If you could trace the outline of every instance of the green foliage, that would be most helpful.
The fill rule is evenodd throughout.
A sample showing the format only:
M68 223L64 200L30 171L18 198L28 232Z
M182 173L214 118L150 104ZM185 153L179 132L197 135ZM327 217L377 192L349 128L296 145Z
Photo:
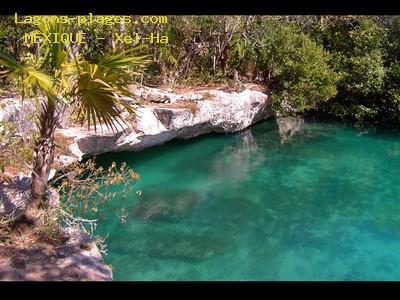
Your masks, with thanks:
M347 40L346 48L333 53L339 56L338 62L338 66L342 75L342 79L339 85L343 87L347 97L367 97L372 94L378 93L382 90L385 74L384 61L385 31L376 24L372 18L361 18L357 27L342 36Z
M277 88L277 92L273 91L273 99L278 100L273 102L282 109L282 100L287 100L286 105L288 104L297 111L302 112L311 108L315 108L318 103L322 101L326 101L334 97L337 92L335 84L338 77L336 73L331 69L328 63L329 56L321 47L304 35L302 34L293 37L293 40L286 40L293 45L293 51L289 52L286 58L282 59L283 63L277 77L280 82L281 88Z
M387 34L388 29L379 24L379 19L375 17L362 17L342 20L338 19L330 23L324 35L324 43L329 48L332 55L332 64L340 77L337 83L338 95L335 100L322 107L323 109L338 117L354 119L360 122L374 121L384 115L382 101L385 97L384 96L387 77L387 60L391 58L387 54L388 42Z
M24 61L20 62L12 56L0 49L0 64L3 70L0 75L10 80L18 80L23 83L21 87L22 94L38 95L38 91L49 100L73 106L78 119L87 122L88 126L92 125L96 127L97 123L103 123L110 128L115 128L114 121L125 121L121 116L123 110L133 113L133 105L122 100L122 96L131 96L127 88L128 84L132 82L133 76L140 74L139 70L149 63L146 55L140 54L141 49L135 48L115 54L106 55L96 63L90 63L81 56L77 56L62 43L51 43L45 42L41 45L36 61L32 64L28 64ZM62 24L50 21L45 23L41 23L36 30L44 35L49 34L67 32L67 28ZM73 57L71 60L68 53Z
M2 74L14 79L14 84L28 90L30 85L36 87L30 92L37 92L38 87L45 89L53 83L59 84L59 75L52 80L45 75L53 76L51 69L77 71L72 62L71 54L75 52L79 62L101 66L113 55L131 55L131 58L117 58L122 65L137 65L128 69L117 67L116 71L126 78L125 70L131 72L130 78L147 64L146 74L139 75L141 82L152 84L192 84L216 83L230 85L235 73L239 74L240 80L264 84L271 93L275 108L279 113L304 112L310 109L324 111L339 117L355 119L361 121L382 121L399 119L398 99L399 89L396 84L396 70L400 55L400 18L395 16L168 16L168 24L159 24L115 27L116 32L131 35L137 32L142 37L156 31L169 37L169 44L143 44L141 49L134 56L143 63L132 60L131 46L113 43L109 26L96 24L79 28L75 24L66 28L49 24L38 27L13 25L12 18L4 17L0 23L0 43L3 53L12 53L18 63L31 66L30 71L23 69L8 57L2 57L3 67ZM42 32L85 31L88 44L65 49L60 44L44 45L38 49L31 45L24 45L14 37L18 35L38 29ZM94 75L92 86L105 95L109 92ZM152 62L145 64L141 53L151 53ZM93 116L81 115L93 122ZM104 36L105 40L97 40L95 36ZM109 98L105 97L104 104L108 103ZM94 107L89 105L87 112Z
M300 32L298 27L294 25L288 25L278 20L272 19L268 19L259 23L255 23L251 31L253 32L250 42L245 52L244 47L239 47L238 52L243 57L248 56L256 58L256 71L261 73L272 95L273 106L278 113L283 114L302 112L308 109L313 108L321 101L326 101L335 96L337 91L335 85L338 78L337 74L333 71L329 64L329 54L322 47L312 40L306 35Z

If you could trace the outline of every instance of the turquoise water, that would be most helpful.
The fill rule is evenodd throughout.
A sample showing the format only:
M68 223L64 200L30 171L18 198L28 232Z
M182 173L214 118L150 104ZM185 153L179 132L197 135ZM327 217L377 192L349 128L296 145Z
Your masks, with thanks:
M186 141L176 141L138 153L120 153L104 155L98 159L106 166L110 161L125 161L141 175L141 181L134 187L143 191L141 196L132 193L126 211L130 214L125 224L111 213L107 220L99 224L98 234L108 235L108 255L104 258L113 268L114 280L400 280L400 133L381 131L362 131L345 125L316 123L305 123L297 133L290 137L282 144L275 120L270 120L242 133L230 135L210 135Z

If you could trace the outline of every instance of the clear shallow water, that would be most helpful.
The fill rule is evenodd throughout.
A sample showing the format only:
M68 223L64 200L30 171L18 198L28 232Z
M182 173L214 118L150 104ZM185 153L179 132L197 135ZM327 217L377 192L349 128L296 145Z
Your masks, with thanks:
M125 224L111 214L107 221L99 224L98 234L109 235L106 262L112 264L115 280L400 280L400 133L371 132L367 133L344 125L315 123L305 123L299 132L281 144L276 121L270 120L240 134L230 135L210 135L186 141L176 141L138 153L120 153L103 155L97 159L105 165L112 161L125 161L141 175L141 181L135 186L144 192L141 197L133 193L126 209L130 214Z

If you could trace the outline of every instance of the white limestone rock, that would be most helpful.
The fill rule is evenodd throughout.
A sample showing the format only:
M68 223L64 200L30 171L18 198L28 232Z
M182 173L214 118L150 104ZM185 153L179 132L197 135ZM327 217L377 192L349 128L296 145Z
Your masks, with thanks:
M115 151L139 151L149 147L162 144L175 138L187 139L211 132L227 133L241 131L260 121L274 116L268 96L262 92L251 90L245 90L239 93L230 93L219 90L208 90L193 92L189 96L185 94L175 94L155 89L146 88L146 98L150 98L153 92L156 98L161 94L167 94L172 103L146 103L137 110L137 119L135 124L127 125L116 131L112 131L104 127L96 132L82 128L74 127L59 129L59 133L75 140L69 148L72 155L79 160L86 156ZM135 91L135 95L143 92Z

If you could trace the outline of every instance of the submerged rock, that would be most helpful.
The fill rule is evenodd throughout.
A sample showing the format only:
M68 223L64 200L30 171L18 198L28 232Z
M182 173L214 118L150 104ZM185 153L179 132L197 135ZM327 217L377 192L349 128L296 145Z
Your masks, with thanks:
M136 202L132 212L135 217L145 220L161 220L172 221L183 217L191 212L193 207L199 201L199 196L196 192L190 191L176 191L178 192L148 193L144 193L142 197Z
M199 234L193 234L184 232L167 230L161 230L157 232L150 232L151 240L148 241L147 247L148 255L151 257L162 259L197 260L201 260L210 258L228 251L232 247L226 236L213 236L207 233Z

